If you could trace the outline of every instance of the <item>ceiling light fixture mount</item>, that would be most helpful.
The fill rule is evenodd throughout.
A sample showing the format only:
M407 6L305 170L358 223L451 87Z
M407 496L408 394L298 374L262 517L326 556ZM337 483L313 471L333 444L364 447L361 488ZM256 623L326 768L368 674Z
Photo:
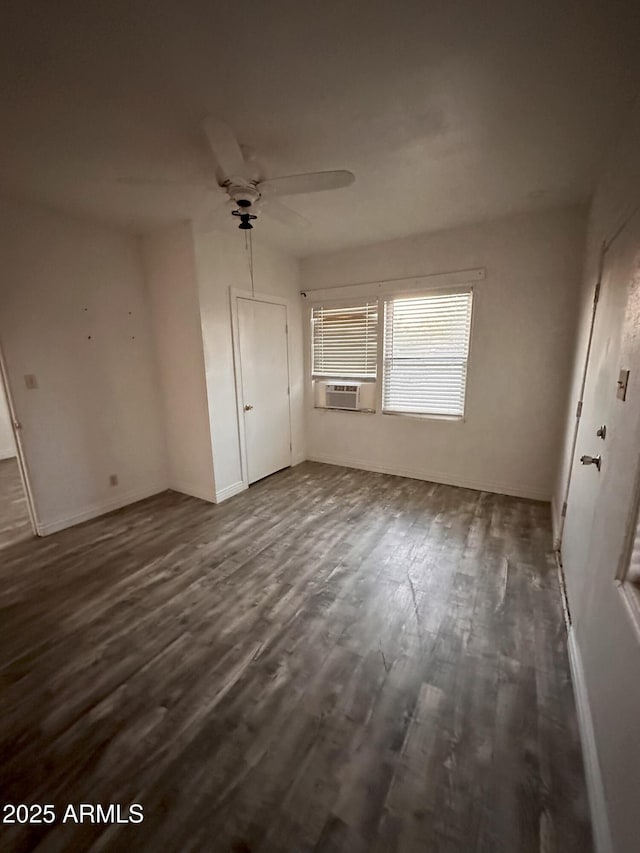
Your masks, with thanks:
M242 230L252 230L253 228L251 221L257 219L257 215L249 213L247 209L251 205L243 205L239 203L241 209L233 210L231 215L239 217L241 221L238 228Z

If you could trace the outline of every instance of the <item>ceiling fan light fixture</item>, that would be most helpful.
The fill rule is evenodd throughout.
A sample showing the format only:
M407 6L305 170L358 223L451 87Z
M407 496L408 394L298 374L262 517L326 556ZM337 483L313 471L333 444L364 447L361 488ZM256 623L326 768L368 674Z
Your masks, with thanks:
M257 219L257 215L249 213L246 208L232 211L232 215L240 218L241 221L238 227L241 230L251 230L254 228L250 221Z

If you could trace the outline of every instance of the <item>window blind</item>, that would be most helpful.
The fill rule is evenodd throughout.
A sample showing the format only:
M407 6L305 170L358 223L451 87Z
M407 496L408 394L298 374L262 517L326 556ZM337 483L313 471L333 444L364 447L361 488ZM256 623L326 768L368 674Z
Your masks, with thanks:
M377 299L340 308L313 307L312 312L312 376L356 378L376 378L377 372L378 308Z
M434 294L418 297L391 299L385 303L383 383L383 411L391 412L462 416L464 412L467 366L471 321L472 291L450 294Z

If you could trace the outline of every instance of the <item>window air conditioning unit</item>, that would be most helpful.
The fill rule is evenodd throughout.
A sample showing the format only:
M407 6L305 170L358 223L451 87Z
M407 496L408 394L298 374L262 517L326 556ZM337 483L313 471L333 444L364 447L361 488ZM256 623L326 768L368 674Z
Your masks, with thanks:
M360 383L337 384L333 383L327 383L325 387L326 401L326 407L330 408L352 410L358 410L361 408L360 403L360 394L361 388Z

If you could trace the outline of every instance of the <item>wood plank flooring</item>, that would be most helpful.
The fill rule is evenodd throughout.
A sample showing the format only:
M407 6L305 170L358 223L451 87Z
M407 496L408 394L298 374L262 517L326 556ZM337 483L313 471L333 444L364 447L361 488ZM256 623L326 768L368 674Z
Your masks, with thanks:
M45 539L10 543L0 550L0 621L2 696L0 746L2 796L5 803L55 803L57 819L53 825L3 826L2 851L100 851L313 853L589 853L591 838L558 585L552 557L548 506L541 503L320 464L306 463L273 476L218 507L169 492ZM144 806L141 824L61 823L66 804Z

